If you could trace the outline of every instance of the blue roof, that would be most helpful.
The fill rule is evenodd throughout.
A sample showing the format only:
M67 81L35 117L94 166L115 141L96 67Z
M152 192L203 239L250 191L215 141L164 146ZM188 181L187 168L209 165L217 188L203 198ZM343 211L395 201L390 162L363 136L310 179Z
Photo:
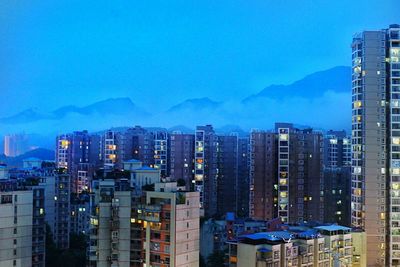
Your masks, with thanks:
M298 234L299 238L307 238L305 239L320 237L321 235L316 231L318 230L312 229L309 230L301 232Z
M285 240L290 239L294 237L294 235L286 231L275 231L271 232L262 232L251 234L245 235L241 237L246 238L254 240L261 240L263 239L271 241L279 241L285 239Z
M23 160L24 161L43 161L41 159L34 157L30 157Z
M134 163L138 163L142 161L134 159L133 159L129 159L131 160L127 160L123 162Z
M313 227L316 229L328 231L349 231L352 229L350 228L338 225L332 224L333 225L321 226Z
M261 252L271 252L273 251L267 248L259 248L258 251Z

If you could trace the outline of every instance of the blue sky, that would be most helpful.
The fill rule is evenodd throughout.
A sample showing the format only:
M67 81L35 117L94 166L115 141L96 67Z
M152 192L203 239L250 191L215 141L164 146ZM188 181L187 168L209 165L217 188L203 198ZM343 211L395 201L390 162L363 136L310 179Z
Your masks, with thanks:
M128 96L137 104L149 110L156 108L165 109L188 98L202 97L206 96L218 101L240 99L257 92L272 83L287 84L313 72L340 65L350 65L350 44L353 33L367 29L382 29L393 23L400 23L399 5L397 0L370 0L361 2L344 0L326 1L319 0L263 1L238 0L232 1L141 1L123 0L113 1L51 0L29 1L1 0L0 8L0 90L7 103L0 106L0 116L6 116L30 107L48 110L69 104L83 105L107 98Z

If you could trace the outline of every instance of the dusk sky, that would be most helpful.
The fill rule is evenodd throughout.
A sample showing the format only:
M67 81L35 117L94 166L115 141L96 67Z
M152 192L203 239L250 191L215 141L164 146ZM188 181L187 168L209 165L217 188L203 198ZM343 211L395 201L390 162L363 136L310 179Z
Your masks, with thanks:
M0 8L0 88L5 104L0 105L0 117L7 116L31 107L37 107L42 110L49 110L68 104L74 104L80 106L111 97L130 97L135 104L150 110L156 105L163 110L186 99L206 96L218 101L244 98L259 91L271 84L288 84L310 73L342 65L350 66L350 45L353 34L362 30L387 28L389 24L400 22L400 15L397 0L372 0L360 2L344 0L328 1L317 0L287 1L240 1L139 1L123 0L113 1L51 0L29 1L1 0Z

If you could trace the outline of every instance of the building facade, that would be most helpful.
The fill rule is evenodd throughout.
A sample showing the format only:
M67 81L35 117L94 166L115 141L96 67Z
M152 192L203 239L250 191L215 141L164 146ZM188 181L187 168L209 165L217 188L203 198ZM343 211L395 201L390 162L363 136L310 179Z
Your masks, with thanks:
M193 134L172 133L170 136L170 175L171 179L176 181L182 178L185 182L185 185L187 190L191 189L192 182L194 178L194 153L195 135Z
M250 200L249 204L250 216L256 219L269 220L278 217L284 222L324 221L324 207L323 190L324 186L323 169L323 139L322 134L311 129L298 129L287 123L277 123L275 131L267 132L253 131L251 134L250 149Z
M213 216L217 214L217 185L218 181L217 162L217 137L212 126L210 124L205 126L197 126L195 136L195 190L200 192L200 203L202 215Z
M156 183L154 191L148 191L138 194L131 190L128 179L124 180L101 179L95 193L91 221L89 258L90 266L190 266L199 266L199 229L200 225L199 192L178 191L185 188L178 188L176 182L168 183Z
M392 25L387 29L372 31L366 31L354 36L352 44L352 106L352 186L351 221L353 226L363 229L366 233L367 243L367 260L368 266L400 266L400 258L400 140L399 136L400 123L400 106L399 102L400 92L400 25Z
M338 223L339 225L351 226L351 137L347 136L345 131L328 131L324 137L324 197L325 203L324 222Z

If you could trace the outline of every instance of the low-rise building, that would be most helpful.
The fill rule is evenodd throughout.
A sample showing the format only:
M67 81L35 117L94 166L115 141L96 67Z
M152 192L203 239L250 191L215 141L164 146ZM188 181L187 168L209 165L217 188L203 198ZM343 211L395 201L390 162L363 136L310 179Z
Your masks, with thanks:
M240 236L236 241L228 241L228 260L229 266L246 267L258 266L267 267L284 267L289 266L308 267L315 266L320 267L343 266L352 266L353 261L357 261L359 264L353 266L364 266L359 259L365 257L365 255L353 254L354 247L353 242L353 234L358 239L359 232L352 232L351 228L335 225L323 225L314 227L300 226L287 226L287 230L254 233Z

